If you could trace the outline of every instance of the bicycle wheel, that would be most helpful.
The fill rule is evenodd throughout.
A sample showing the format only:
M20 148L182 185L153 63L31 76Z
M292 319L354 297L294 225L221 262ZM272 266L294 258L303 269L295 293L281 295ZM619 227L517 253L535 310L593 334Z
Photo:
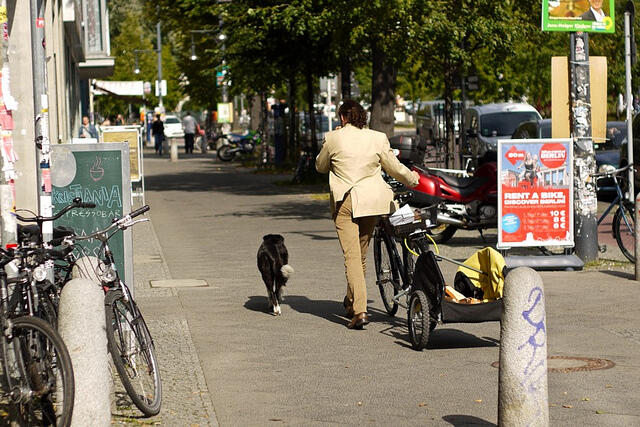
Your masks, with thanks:
M425 293L421 290L417 290L412 293L409 301L408 318L408 326L411 343L414 349L420 351L427 346L430 334L435 327L437 323L430 318L431 304Z
M161 381L154 347L151 336L144 320L133 301L126 301L121 290L109 290L105 298L106 326L109 350L120 378L128 394L136 406L147 416L157 415L160 410L162 398Z
M74 382L72 364L68 351L61 337L46 321L35 317L23 316L11 320L12 326L11 338L3 337L0 341L2 348L3 365L6 390L0 396L0 407L6 406L3 417L6 413L11 420L24 425L69 426L71 422L74 398Z
M398 307L398 302L392 299L399 293L399 271L393 256L393 241L387 234L380 230L374 234L374 260L377 283L381 295L382 301L388 314L393 317L397 313Z
M624 204L624 211L619 207L615 214L612 225L614 235L620 249L626 258L633 263L635 263L635 255L634 210L634 205L628 202Z

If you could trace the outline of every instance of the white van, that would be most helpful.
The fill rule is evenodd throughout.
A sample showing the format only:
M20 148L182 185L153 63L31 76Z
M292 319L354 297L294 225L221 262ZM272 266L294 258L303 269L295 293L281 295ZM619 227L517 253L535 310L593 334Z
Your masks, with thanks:
M497 103L493 104L478 105L466 108L465 113L466 141L464 150L475 157L484 155L488 150L497 151L497 139L506 139L510 138L516 129L522 122L542 119L537 110L532 106L526 103Z

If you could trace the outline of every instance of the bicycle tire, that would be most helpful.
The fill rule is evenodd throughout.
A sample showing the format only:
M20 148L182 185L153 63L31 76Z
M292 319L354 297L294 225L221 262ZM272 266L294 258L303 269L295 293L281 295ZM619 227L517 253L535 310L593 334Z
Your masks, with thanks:
M423 290L415 290L411 295L407 312L407 319L410 338L413 349L420 351L427 347L431 331L435 328L436 322L430 318L431 304Z
M620 207L615 213L612 225L612 230L618 246L623 254L630 262L635 263L635 238L634 209L634 205L629 202L623 203L624 213Z
M392 239L385 233L379 229L374 236L374 261L377 285L379 289L383 304L388 314L393 318L398 311L398 302L392 299L399 293L399 270L394 258L392 245L394 244Z
M72 362L67 349L60 335L44 320L29 315L11 319L12 327L11 338L3 337L0 341L2 349L4 376L8 390L9 402L5 401L4 392L0 403L9 405L7 413L18 418L16 421L21 425L44 425L69 426L72 420L74 397L74 382Z
M153 416L159 413L162 401L162 387L154 345L150 333L142 316L136 308L133 301L126 301L121 290L115 289L107 292L105 299L106 328L108 341L108 347L121 381L133 402L145 416Z

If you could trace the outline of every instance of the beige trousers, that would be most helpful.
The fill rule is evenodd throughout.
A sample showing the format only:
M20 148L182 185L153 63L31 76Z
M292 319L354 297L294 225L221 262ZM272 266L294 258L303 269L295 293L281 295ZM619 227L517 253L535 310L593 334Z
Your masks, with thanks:
M369 243L379 216L370 216L353 219L351 197L349 193L343 201L337 204L334 219L339 241L344 255L347 284L347 300L352 304L355 315L367 311L367 301L365 275L366 267L366 257Z

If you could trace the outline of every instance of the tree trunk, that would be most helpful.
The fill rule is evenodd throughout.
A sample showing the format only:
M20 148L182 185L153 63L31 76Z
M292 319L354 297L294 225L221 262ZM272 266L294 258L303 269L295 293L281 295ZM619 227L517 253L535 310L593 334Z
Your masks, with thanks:
M268 128L267 124L268 120L267 99L267 93L263 91L260 95L261 119L259 128L261 133L266 140L267 138L267 134Z
M309 113L309 130L311 134L310 137L313 158L318 154L318 142L316 136L316 125L315 121L314 100L314 92L313 75L311 71L307 68L306 74L307 96L308 107Z
M250 105L249 109L250 113L250 130L262 130L262 122L261 124L262 119L261 100L261 96L256 94L250 97L249 105Z
M348 55L344 55L341 59L341 71L340 75L341 85L341 96L342 100L347 100L351 99L351 61Z
M295 73L292 73L289 79L288 98L289 113L288 120L289 118L288 131L288 147L287 151L289 160L296 160L297 148L296 144L297 140L296 135L297 135L296 116L296 107L295 102L297 89Z
M449 65L445 70L444 78L445 96L444 94L445 106L445 138L447 142L445 157L445 167L450 168L459 168L459 161L457 161L454 125L453 110L453 96L455 72Z
M389 137L393 136L394 132L395 86L396 83L397 71L392 65L388 63L386 54L374 43L372 50L372 102L371 115L369 128L383 132Z

